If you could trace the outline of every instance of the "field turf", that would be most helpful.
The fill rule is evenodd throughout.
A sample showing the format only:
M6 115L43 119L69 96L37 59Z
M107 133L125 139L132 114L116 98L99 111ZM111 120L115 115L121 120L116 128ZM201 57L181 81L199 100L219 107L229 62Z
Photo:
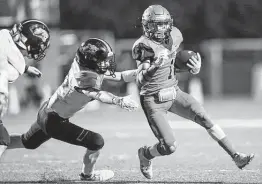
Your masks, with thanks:
M231 158L220 148L218 144L211 139L205 130L192 122L185 120L174 115L168 115L172 127L178 142L178 148L174 155L157 158L153 161L154 169L154 177L151 181L144 178L140 172L137 154L138 148L144 145L152 145L156 140L151 131L141 110L130 113L115 107L104 105L97 111L79 113L70 120L75 123L102 134L105 140L105 145L102 151L96 167L98 169L112 169L115 173L115 177L107 183L218 183L262 183L262 111L262 102L255 102L245 99L226 99L222 100L207 100L205 104L205 108L216 123L222 126L229 138L240 152L255 153L255 159L245 169L239 170L235 165ZM81 171L81 160L85 149L71 145L52 139L44 144L36 150L27 150L23 149L11 150L6 151L2 158L0 165L0 183L81 183L78 179L78 175ZM37 108L24 111L18 115L5 117L4 122L10 133L22 133L26 131L35 120Z

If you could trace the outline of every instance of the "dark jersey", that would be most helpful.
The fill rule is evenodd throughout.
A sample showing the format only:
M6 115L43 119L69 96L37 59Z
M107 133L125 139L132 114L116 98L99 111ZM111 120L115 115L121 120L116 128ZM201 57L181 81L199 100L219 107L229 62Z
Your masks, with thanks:
M176 52L180 45L183 39L181 32L174 26L171 32L169 39L164 43L159 43L155 42L144 36L142 36L135 42L133 46L132 51L133 58L137 61L139 65L144 62L148 62L148 61L152 62L159 54L165 50L167 50L169 57L168 61L161 67L157 70L150 81L143 85L141 87L140 95L149 95L157 93L159 90L177 85L177 81L174 70L174 65Z

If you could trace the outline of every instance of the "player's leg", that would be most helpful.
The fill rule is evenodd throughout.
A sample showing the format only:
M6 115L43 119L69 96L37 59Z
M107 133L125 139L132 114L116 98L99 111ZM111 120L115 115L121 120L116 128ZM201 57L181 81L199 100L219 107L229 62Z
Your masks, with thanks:
M1 72L0 79L0 159L1 157L7 148L10 142L10 138L9 134L2 121L2 117L6 114L8 107L8 82L7 80Z
M49 116L49 120L46 125L46 131L51 137L61 141L75 145L82 146L87 149L83 157L83 161L82 172L80 175L80 180L100 181L104 181L110 179L114 176L113 172L109 170L94 170L95 164L99 155L101 149L104 145L104 141L103 137L99 134L93 131L87 130L72 123L65 119L60 118L57 114L51 113Z
M30 128L27 132L23 134L15 133L11 134L11 142L9 146L8 145L8 149L24 148L29 149L35 149L45 142L51 138L45 131L46 121L48 117L48 115L45 110L46 104L48 103L44 103L38 111L37 120Z
M253 154L249 155L246 155L238 153L235 149L232 144L229 140L225 133L218 124L214 124L208 116L204 109L202 105L190 95L184 92L179 89L177 92L177 96L174 104L170 109L170 111L185 118L193 121L197 123L206 129L209 135L216 141L217 141L220 146L235 160L238 167L242 168L250 162L254 156Z
M10 144L7 149L15 149L19 148L34 149L38 148L39 146L51 138L51 137L46 134L41 128L37 122L35 122L26 133L22 134L16 133L10 135L10 140L11 138Z
M159 141L159 142L152 146L147 147L147 146L143 147L138 150L138 153L140 161L140 167L141 171L145 177L149 179L153 177L152 168L152 162L151 160L155 157L161 156L168 155L172 154L176 149L176 141L171 128L166 118L167 109L169 109L173 102L171 101L165 102L163 103L157 102L154 96L141 96L140 101L141 99L141 105L147 118L149 124L154 134Z
M2 120L0 120L0 159L2 155L5 151L10 143L10 138L9 134L7 130L3 124Z
M172 105L172 101L167 102L163 103L156 103L155 98L153 97L141 97L141 105L145 114L152 131L156 137L159 141L159 143L158 143L153 146L149 147L149 148L146 152L146 157L149 159L159 156L169 155L173 153L176 149L176 142L172 129L169 124L167 119L166 118L167 111L170 107Z

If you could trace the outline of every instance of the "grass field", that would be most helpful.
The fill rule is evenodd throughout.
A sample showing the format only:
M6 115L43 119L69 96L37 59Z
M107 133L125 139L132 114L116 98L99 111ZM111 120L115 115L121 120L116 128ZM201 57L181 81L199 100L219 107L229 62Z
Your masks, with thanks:
M208 100L205 104L206 109L216 123L220 124L239 151L246 152L254 152L256 155L254 160L244 170L239 170L232 161L230 157L209 137L206 131L193 123L173 115L169 115L170 121L178 142L178 148L175 154L160 158L154 159L154 178L150 180L145 179L140 172L137 154L137 149L145 144L150 145L157 141L151 132L148 126L142 111L128 113L118 108L113 108L109 106L102 106L99 111L80 113L72 118L72 122L102 134L105 139L105 145L97 164L96 169L112 169L115 173L115 177L107 183L217 183L262 183L262 112L261 103L251 101L243 99L229 99L227 100ZM0 183L74 183L78 182L78 175L81 171L81 160L85 149L54 140L51 140L35 150L28 150L22 149L6 151L0 163ZM10 132L25 132L35 120L36 114L36 110L28 110L17 116L8 116L3 120Z

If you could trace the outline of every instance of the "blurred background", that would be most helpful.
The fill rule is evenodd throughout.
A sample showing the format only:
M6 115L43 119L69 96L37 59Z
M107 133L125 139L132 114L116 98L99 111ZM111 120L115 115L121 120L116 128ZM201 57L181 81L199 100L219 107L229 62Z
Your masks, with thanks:
M60 84L69 69L76 50L80 43L91 37L98 37L104 39L110 43L115 51L118 71L136 68L136 64L131 55L131 49L134 41L142 35L139 19L144 11L150 4L160 4L167 8L174 18L174 25L180 29L184 37L184 41L180 48L202 53L203 62L201 73L195 76L186 73L178 74L179 84L184 91L189 92L202 102L207 99L231 99L236 98L260 101L262 94L262 25L260 21L262 14L262 1L258 0L142 0L49 0L0 0L0 28L9 28L15 23L25 19L34 18L44 21L51 28L51 46L45 59L36 66L41 69L43 73L42 79L35 79L28 77L21 78L10 87L10 112L14 114L18 113L25 107L34 106L38 107L43 100L47 99ZM104 88L117 95L136 94L136 85L104 81Z
M2 120L10 133L25 133L36 119L37 112L40 104L50 96L62 82L71 65L76 50L80 43L91 37L98 37L104 39L111 44L116 54L117 71L136 68L136 63L131 56L131 49L133 44L142 34L139 21L143 12L149 5L160 4L167 8L174 18L174 25L180 29L184 38L181 48L201 53L202 59L202 70L197 76L186 73L178 74L179 84L181 89L191 94L202 103L213 121L224 129L229 138L240 152L255 153L256 159L249 166L240 172L225 153L200 126L170 113L168 119L179 146L175 154L154 161L155 178L152 183L261 183L262 179L262 136L261 132L262 124L262 24L262 0L0 0L0 27L9 29L12 25L25 19L34 18L44 21L49 27L51 31L51 45L44 60L38 63L37 67L43 72L42 79L35 79L28 76L21 77L14 83L10 84L9 114ZM115 172L116 183L150 183L141 175L137 158L137 149L145 144L150 145L155 144L156 139L148 126L146 118L141 108L135 112L128 112L117 107L103 104L93 101L87 105L85 109L70 119L73 123L90 130L100 133L104 138L106 142L97 164L96 168L112 168ZM1 158L0 169L0 182L15 183L25 182L40 183L72 183L76 180L81 168L83 148L67 144L63 144L59 141L52 139L36 150L31 151L22 149L16 150L8 150L6 155ZM138 101L138 92L135 83L121 83L104 81L103 88L121 96L131 94Z

